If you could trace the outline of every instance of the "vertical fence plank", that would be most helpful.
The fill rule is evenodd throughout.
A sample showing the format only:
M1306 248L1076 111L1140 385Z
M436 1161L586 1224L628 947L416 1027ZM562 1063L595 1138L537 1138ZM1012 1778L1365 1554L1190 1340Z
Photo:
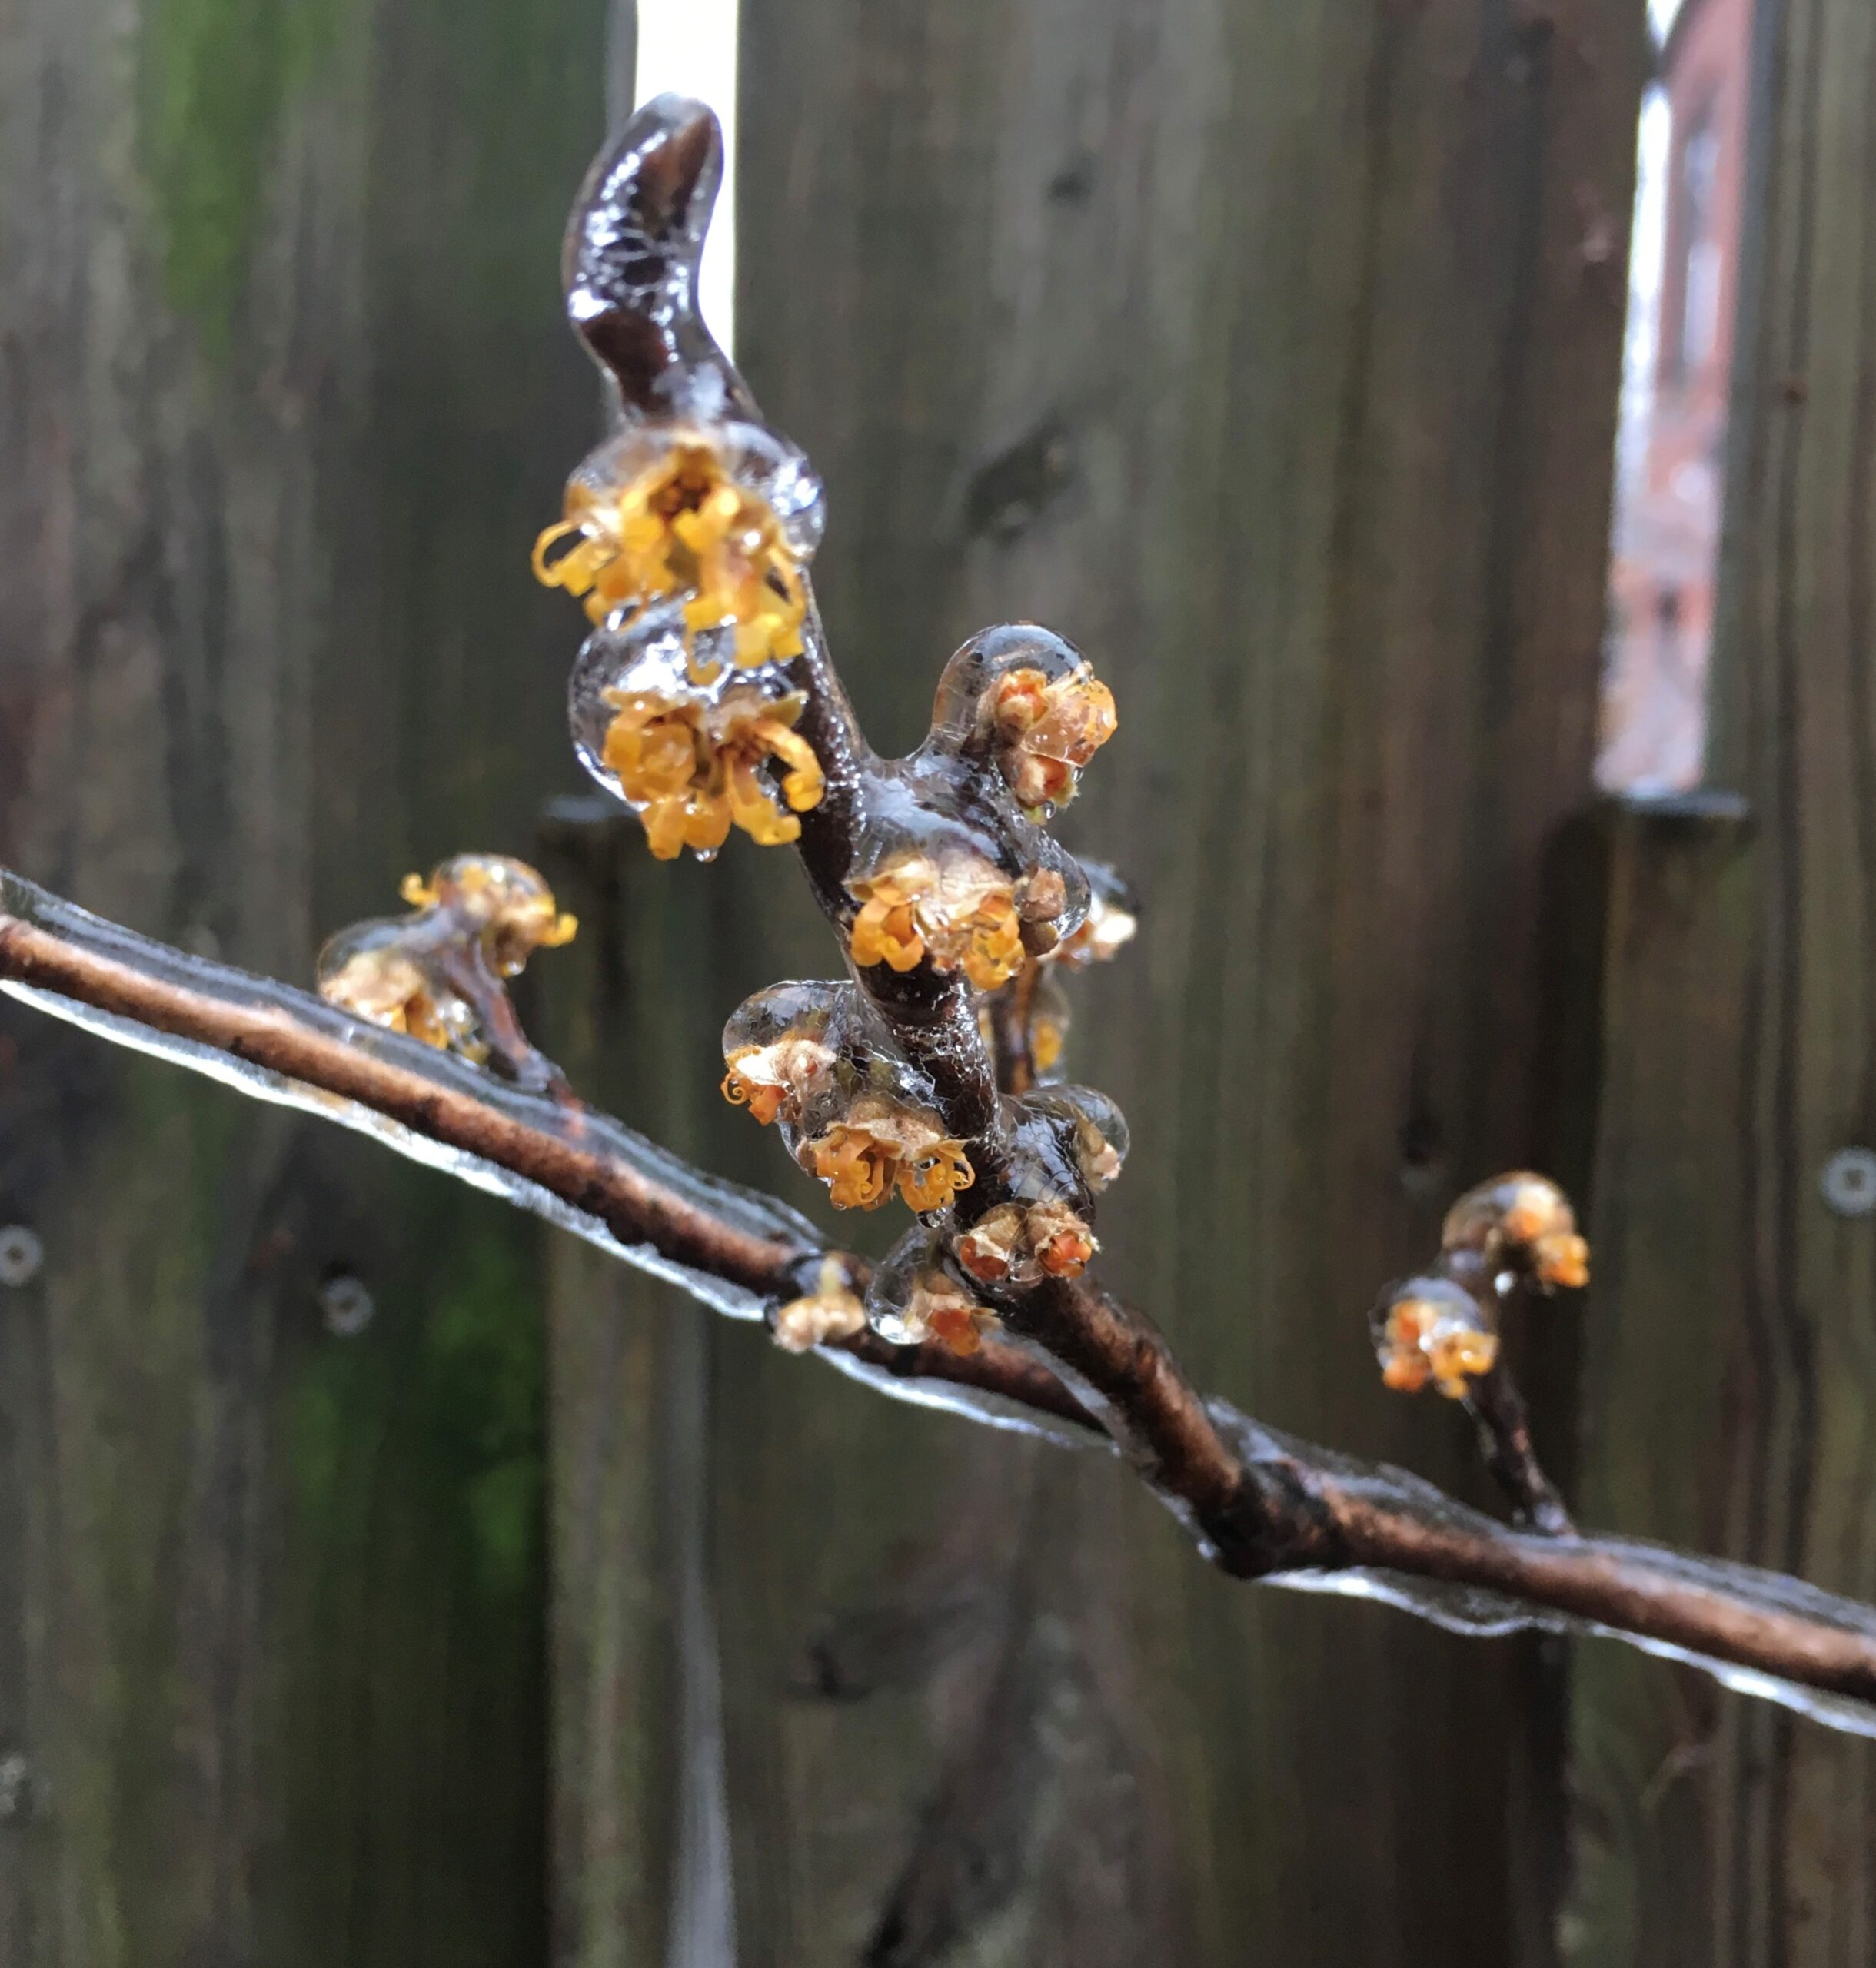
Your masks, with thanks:
M1876 1144L1876 861L1871 669L1876 244L1869 190L1876 164L1876 17L1855 0L1766 0L1761 7L1741 326L1716 640L1713 780L1750 800L1755 845L1732 869L1667 863L1701 955L1671 992L1655 959L1677 941L1671 896L1635 922L1635 961L1610 984L1628 1029L1608 1076L1596 1218L1605 1247L1654 1252L1605 1304L1589 1345L1605 1418L1591 1447L1588 1477L1628 1528L1698 1541L1864 1599L1876 1591L1876 1539L1869 1503L1876 1458L1876 1218L1833 1211L1821 1188L1832 1155ZM1572 1925L1583 1961L1850 1968L1876 1950L1876 1750L1747 1702L1695 1690L1663 1667L1609 1668L1585 1674L1576 1714L1580 1885Z
M400 873L464 846L526 849L536 801L566 758L551 670L562 614L531 587L525 547L591 416L591 382L555 318L554 254L566 199L602 123L602 0L273 6L264 0L25 0L0 27L0 850L11 863L143 929L303 980L323 929L391 904ZM180 1963L521 1964L540 1959L544 1923L540 1237L495 1203L7 1007L0 1042L0 1220L30 1222L46 1247L41 1276L0 1299L0 1960L81 1968ZM355 1338L326 1329L318 1293L334 1272L363 1280L377 1315Z
M878 743L913 743L943 656L985 620L1034 615L1082 641L1118 690L1123 726L1064 829L1071 845L1119 859L1146 894L1143 945L1087 995L1073 1062L1128 1109L1136 1148L1102 1221L1116 1282L1153 1302L1196 1371L1275 1421L1468 1481L1459 1418L1382 1397L1362 1324L1373 1290L1432 1247L1442 1206L1464 1181L1545 1152L1539 874L1548 838L1588 788L1633 134L1644 54L1638 10L1613 0L1468 7L1033 0L931 9L850 0L749 0L743 9L740 351L758 395L827 474L832 520L817 577L836 647ZM1207 1575L1109 1467L1051 1461L845 1398L727 1339L718 1348L717 1507L740 1939L747 1962L1016 1960L1439 1963L1544 1956L1545 1916L1512 1934L1512 1659L1365 1611L1248 1593ZM776 976L833 962L743 857L724 979Z

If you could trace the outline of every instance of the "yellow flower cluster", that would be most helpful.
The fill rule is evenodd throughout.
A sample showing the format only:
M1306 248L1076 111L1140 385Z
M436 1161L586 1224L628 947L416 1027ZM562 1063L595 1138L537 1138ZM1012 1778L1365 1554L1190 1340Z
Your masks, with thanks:
M1064 803L1074 793L1078 774L1117 729L1117 711L1112 693L1086 665L1053 680L1040 669L1020 668L1009 672L993 685L990 707L998 741L1001 770L1019 803L1028 808Z
M1496 1361L1499 1343L1497 1336L1455 1315L1452 1306L1436 1298L1409 1296L1398 1299L1387 1309L1383 1336L1382 1378L1388 1388L1402 1392L1419 1392L1431 1379L1442 1395L1453 1400L1465 1398L1470 1380L1488 1373Z
M550 887L531 866L507 857L464 854L441 864L427 880L414 873L404 878L400 893L414 912L407 918L368 922L334 936L319 956L318 985L324 1000L381 1026L481 1063L490 1054L488 1019L504 1006L501 979L518 975L534 950L565 945L576 933L576 919L559 910Z
M828 1185L830 1200L836 1208L872 1209L885 1204L896 1188L910 1208L920 1213L942 1208L976 1178L963 1142L941 1135L934 1123L916 1110L886 1095L866 1093L856 1100L844 1117L801 1147L803 1164Z
M825 780L813 748L792 729L804 706L800 693L773 700L753 690L732 690L716 705L647 692L607 690L604 696L616 711L603 742L603 763L617 780L623 795L641 816L652 853L660 860L674 858L685 846L707 856L722 846L733 823L760 845L786 844L800 836L799 814L820 803ZM770 757L788 767L780 787L788 811L778 806L757 770Z
M537 579L583 600L590 618L601 623L620 608L636 609L660 599L684 597L684 623L690 634L729 624L733 627L735 661L746 667L800 655L807 597L798 558L767 502L733 481L714 447L694 440L674 444L664 457L624 484L596 486L579 476L570 484L563 520L543 531L534 545L532 564Z
M956 1258L966 1271L983 1283L1035 1282L1039 1275L1067 1278L1079 1275L1099 1247L1088 1224L1063 1201L1044 1201L1027 1205L1011 1202L991 1210L957 1242Z
M474 934L494 969L504 977L518 975L535 949L560 947L571 941L578 929L576 918L558 909L553 893L542 876L527 864L507 856L463 854L438 866L427 880L412 873L400 885L400 898L417 910L444 910L465 931Z
M986 863L964 862L943 869L927 856L907 856L870 879L852 881L848 888L861 905L853 926L849 947L855 963L863 967L883 962L896 972L907 972L926 957L940 972L962 968L974 989L994 990L1020 968L1026 959L1013 885Z
M1573 1209L1562 1190L1546 1177L1518 1172L1478 1186L1454 1204L1442 1228L1442 1248L1447 1252L1474 1251L1488 1265L1511 1264L1523 1267L1538 1288L1546 1292L1586 1286L1589 1275L1589 1245L1578 1232Z

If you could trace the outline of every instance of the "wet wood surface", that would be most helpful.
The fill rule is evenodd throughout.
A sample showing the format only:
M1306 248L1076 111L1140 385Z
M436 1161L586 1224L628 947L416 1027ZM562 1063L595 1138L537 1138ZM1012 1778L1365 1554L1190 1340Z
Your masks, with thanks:
M1117 690L1123 725L1062 829L1071 845L1118 859L1146 896L1143 944L1084 993L1070 1062L1129 1112L1136 1152L1101 1218L1112 1275L1152 1305L1199 1376L1278 1422L1472 1484L1458 1414L1382 1396L1363 1325L1374 1289L1432 1249L1445 1202L1491 1168L1543 1157L1556 1125L1541 924L1548 846L1588 785L1631 157L1643 51L1631 8L1009 4L935 11L828 0L746 6L738 351L759 397L827 474L832 509L817 576L838 658L881 746L914 743L943 656L984 622L1029 615L1080 640ZM870 1408L726 1333L714 1340L712 1510L739 1957L752 1963L1440 1963L1548 1957L1555 1879L1556 1692L1527 1651L1455 1643L1379 1611L1246 1591L1207 1574L1119 1474ZM830 968L773 857L725 857L736 899L717 916L726 984Z
M1759 9L1739 337L1720 575L1710 780L1748 803L1750 819L1640 813L1624 822L1606 976L1609 1039L1598 1142L1595 1226L1607 1283L1588 1331L1585 1504L1600 1521L1737 1555L1864 1600L1875 1594L1876 1217L1825 1195L1846 1152L1876 1148L1876 861L1871 598L1876 286L1876 18L1854 0L1789 0ZM1744 1968L1858 1968L1876 1953L1876 1746L1821 1730L1661 1666L1596 1655L1582 1664L1572 1732L1578 1880L1568 1926L1583 1962Z
M570 779L554 676L563 617L528 578L526 547L594 413L590 377L555 318L555 251L567 195L602 128L607 27L600 0L275 7L261 0L28 0L0 20L0 850L22 871L144 930L302 982L326 930L394 905L397 878L461 846L526 851L543 788ZM0 1222L29 1225L45 1251L38 1277L0 1295L0 1956L20 1966L534 1963L545 1932L544 1237L531 1222L371 1147L105 1047L9 1003L0 1012Z

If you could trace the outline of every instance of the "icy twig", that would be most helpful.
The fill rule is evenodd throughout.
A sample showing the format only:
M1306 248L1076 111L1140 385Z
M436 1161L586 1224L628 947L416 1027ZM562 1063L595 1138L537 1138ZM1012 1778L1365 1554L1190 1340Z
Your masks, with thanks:
M1417 1478L1279 1436L1218 1401L1195 1402L1163 1340L1081 1279L1054 1282L1037 1294L1042 1340L1064 1363L1059 1374L1019 1345L993 1338L963 1357L936 1345L894 1346L869 1332L813 1351L883 1390L997 1424L1020 1423L1056 1439L1089 1442L1096 1412L1212 1561L1236 1576L1395 1604L1459 1632L1490 1635L1528 1627L1599 1634L1701 1667L1731 1687L1775 1700L1837 1728L1876 1735L1876 1611L1775 1574L1619 1538L1522 1533L1462 1507ZM509 1198L735 1317L761 1316L820 1287L830 1255L863 1283L864 1266L825 1248L810 1227L780 1204L707 1175L609 1119L517 1089L417 1042L360 1022L316 998L133 936L0 870L0 989L38 1008L268 1099L366 1131L397 1150Z

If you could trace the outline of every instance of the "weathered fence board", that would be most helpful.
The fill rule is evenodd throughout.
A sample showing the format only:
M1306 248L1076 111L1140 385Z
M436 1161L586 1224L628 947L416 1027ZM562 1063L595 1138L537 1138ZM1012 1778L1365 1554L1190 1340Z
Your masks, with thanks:
M1195 1368L1276 1421L1470 1481L1459 1417L1382 1397L1362 1327L1374 1288L1432 1247L1442 1206L1466 1178L1542 1153L1545 1006L1537 924L1546 841L1587 790L1641 23L1628 5L1351 6L1036 0L930 9L849 0L750 0L744 11L739 348L757 392L827 474L833 510L819 587L860 711L883 745L916 740L942 657L985 620L1032 614L1083 641L1117 687L1123 725L1065 829L1071 843L1121 859L1147 896L1144 945L1088 995L1075 1059L1129 1109L1136 1149L1103 1220L1116 1275L1162 1315ZM716 1341L714 1512L740 1958L748 1963L983 1961L1449 1963L1545 1954L1548 1909L1512 1930L1531 1782L1511 1651L1452 1643L1380 1613L1248 1593L1207 1575L1110 1468L1055 1462L864 1404L726 1334ZM724 867L725 984L827 968L770 856Z
M541 790L567 773L556 683L564 613L528 581L525 547L592 415L590 377L554 318L554 251L567 196L601 126L606 25L601 0L276 7L262 0L27 0L0 17L0 843L8 862L140 927L304 980L322 930L391 903L400 873L463 845L526 849ZM0 1221L31 1223L47 1251L40 1278L0 1298L0 1960L21 1965L521 1963L539 1960L544 1930L541 1237L527 1222L346 1137L273 1115L7 1006L0 1039ZM341 1270L369 1288L377 1318L350 1339L322 1325L318 1288Z
M1750 800L1751 845L1631 819L1610 936L1610 1033L1595 1205L1605 1281L1585 1340L1592 1391L1585 1485L1589 1507L1631 1530L1697 1541L1865 1598L1875 1591L1876 1218L1833 1212L1820 1187L1830 1157L1876 1142L1876 859L1871 700L1872 393L1876 391L1876 16L1858 0L1762 0L1718 628L1712 782ZM1582 1961L1725 1968L1860 1968L1876 1954L1876 1746L1830 1734L1653 1665L1598 1657L1579 1674L1574 1730L1579 1881L1569 1927Z

